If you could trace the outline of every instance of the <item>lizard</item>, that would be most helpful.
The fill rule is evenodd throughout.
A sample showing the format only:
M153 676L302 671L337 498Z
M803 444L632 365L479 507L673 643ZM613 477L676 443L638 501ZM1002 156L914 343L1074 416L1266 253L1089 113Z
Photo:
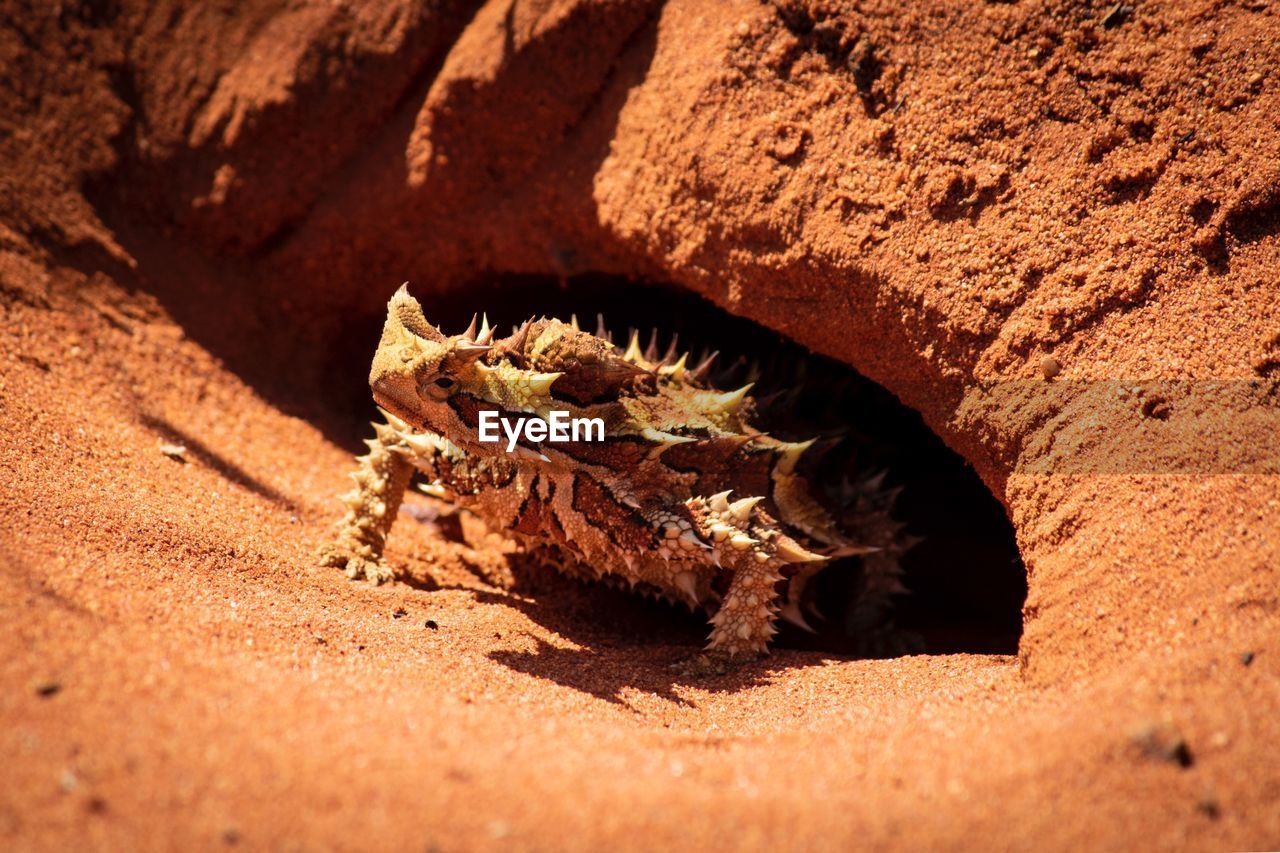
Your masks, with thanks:
M341 497L347 508L335 538L321 549L319 563L378 584L393 579L382 550L414 473L425 477L424 491L475 513L566 572L580 577L617 580L710 614L708 651L731 659L766 653L780 617L809 630L801 606L804 590L816 573L839 558L861 554L871 576L863 586L870 612L882 612L890 595L904 591L891 540L895 525L867 525L869 541L858 541L817 498L800 464L815 442L781 440L753 426L758 406L750 384L725 392L707 378L714 355L691 367L687 355L643 353L634 332L626 349L612 344L603 328L593 335L570 323L544 317L521 324L509 337L497 339L487 319L454 336L433 326L404 285L392 297L368 378L374 400L383 415L352 475L356 488ZM481 416L490 411L512 419L544 417L557 410L604 421L603 441L532 442L525 432L517 443L481 441ZM885 501L855 490L856 508L883 522Z

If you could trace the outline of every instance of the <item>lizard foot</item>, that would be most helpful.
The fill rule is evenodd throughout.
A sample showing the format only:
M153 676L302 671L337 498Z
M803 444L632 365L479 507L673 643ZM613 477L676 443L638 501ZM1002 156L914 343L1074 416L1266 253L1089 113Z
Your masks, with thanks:
M376 585L391 581L395 575L384 561L367 554L359 553L364 549L353 548L341 543L325 545L320 551L318 557L319 564L324 567L332 567L342 569L347 576L354 580L364 579Z

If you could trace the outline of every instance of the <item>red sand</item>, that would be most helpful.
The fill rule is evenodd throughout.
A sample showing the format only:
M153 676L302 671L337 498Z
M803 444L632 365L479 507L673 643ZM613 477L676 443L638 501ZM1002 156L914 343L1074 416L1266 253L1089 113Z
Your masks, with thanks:
M1280 10L1270 3L1214 4L930 3L904 14L895 3L571 2L361 4L263 1L225 6L127 2L62 9L8 3L0 45L0 609L0 840L7 848L410 848L1121 847L1280 848L1280 466L1276 446L1280 240ZM644 275L690 289L856 368L891 389L971 462L1010 513L1030 578L1019 657L957 655L856 662L785 649L721 678L683 680L669 670L699 639L666 611L551 576L509 591L500 538L454 542L432 525L401 521L388 555L409 580L376 589L310 567L334 520L350 457L332 442L335 360L367 357L349 331L406 278L443 293L489 273ZM1052 383L1041 377L1048 356L1062 367Z

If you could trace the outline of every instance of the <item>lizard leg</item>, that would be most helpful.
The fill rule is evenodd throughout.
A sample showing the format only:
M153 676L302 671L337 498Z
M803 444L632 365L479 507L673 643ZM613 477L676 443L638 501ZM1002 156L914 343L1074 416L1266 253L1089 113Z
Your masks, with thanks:
M923 640L918 634L896 627L893 618L893 599L907 592L902 580L901 555L919 540L904 534L904 524L893 517L890 511L900 489L885 490L881 487L882 477L874 477L856 486L845 486L854 496L853 513L846 526L859 540L877 549L862 555L862 583L856 600L850 604L845 616L846 633L856 638L859 654L872 657L887 657L922 652L924 648Z
M365 440L370 452L357 458L358 468L351 476L357 486L341 498L349 509L339 526L336 540L323 547L317 557L321 566L342 568L351 579L364 578L376 584L392 579L393 574L382 558L386 538L395 518L414 469L409 459L396 446L400 439L396 431L386 424L374 424L377 438Z
M726 653L730 656L761 654L767 651L768 643L776 632L774 622L779 609L776 584L783 577L777 570L770 555L765 551L752 548L746 552L746 559L738 561L727 592L718 611L710 618L713 628L709 638L708 651Z
M713 626L707 651L724 653L730 656L764 653L776 631L774 624L782 607L777 585L783 578L782 567L793 564L822 563L826 558L807 550L784 533L770 516L757 506L764 498L748 497L730 503L727 492L704 498L698 497L685 502L702 535L710 545L712 563L731 572L730 583L720 607L711 620Z

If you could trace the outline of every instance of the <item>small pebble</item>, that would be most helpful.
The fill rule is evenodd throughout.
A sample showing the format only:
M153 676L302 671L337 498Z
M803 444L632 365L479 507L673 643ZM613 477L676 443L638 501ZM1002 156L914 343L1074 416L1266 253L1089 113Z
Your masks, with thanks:
M60 682L53 680L45 680L36 683L34 687L35 693L42 698L52 697L61 691L62 687Z
M1173 725L1150 722L1140 726L1131 733L1130 741L1148 757L1173 763L1184 769L1192 766L1194 760L1189 747L1181 733Z
M1255 657L1255 652L1251 651L1245 651L1240 655L1240 659L1243 665L1248 666L1252 663Z
M1061 365L1057 359L1051 356L1045 356L1040 363L1041 373L1046 381L1051 380L1060 374L1061 370Z
M431 630L437 630L439 627L438 623L434 620L428 619L424 624L425 627Z
M402 606L397 606L392 614L393 619L399 619L407 615L408 612L406 608Z
M1197 802L1197 810L1211 819L1217 819L1220 815L1220 807L1216 798L1210 795L1206 795Z

